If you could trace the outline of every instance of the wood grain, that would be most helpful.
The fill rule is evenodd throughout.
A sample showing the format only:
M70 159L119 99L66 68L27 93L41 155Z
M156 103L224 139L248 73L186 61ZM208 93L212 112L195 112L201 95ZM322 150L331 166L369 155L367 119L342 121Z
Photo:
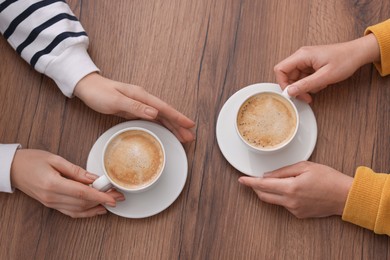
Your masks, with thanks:
M189 173L183 192L171 206L160 214L144 219L127 219L111 214L88 219L72 219L35 201L19 191L12 194L0 194L0 259L387 259L390 252L388 237L376 235L372 232L342 221L339 217L299 220L283 208L260 202L252 191L238 184L237 179L242 175L223 158L216 141L215 127L219 112L226 100L239 89L256 82L276 82L272 67L302 46L347 41L361 36L367 26L377 23L390 17L390 3L386 1L348 1L227 0L204 0L192 1L178 0L130 1L70 0L69 4L82 23L90 38L89 52L103 75L116 80L139 85L161 98L196 121L196 142L184 145L188 157ZM42 149L59 155L85 168L89 151L96 140L104 131L125 120L114 116L102 115L90 109L79 100L65 98L51 80L33 71L1 37L0 42L1 63L0 68L0 143L21 143L24 148ZM390 125L390 78L380 76L372 64L362 67L349 79L334 85L315 95L312 107L318 123L318 141L310 160L330 166L352 177L358 165L370 166L377 172L390 172L390 162L388 154Z

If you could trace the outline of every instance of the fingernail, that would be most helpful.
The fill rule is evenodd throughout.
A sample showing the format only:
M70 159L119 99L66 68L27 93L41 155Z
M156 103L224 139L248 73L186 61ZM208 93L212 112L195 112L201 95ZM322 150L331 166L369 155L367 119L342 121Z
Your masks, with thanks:
M144 113L149 116L153 118L156 118L158 113L159 112L155 109L148 107L146 108L145 109Z
M296 96L298 93L298 87L294 85L290 85L286 87L288 87L288 94L291 96Z
M88 172L86 172L85 176L89 179L94 181L95 180L99 177L98 176L90 173Z
M245 183L243 179L241 178L239 178L238 181L240 184L244 184Z

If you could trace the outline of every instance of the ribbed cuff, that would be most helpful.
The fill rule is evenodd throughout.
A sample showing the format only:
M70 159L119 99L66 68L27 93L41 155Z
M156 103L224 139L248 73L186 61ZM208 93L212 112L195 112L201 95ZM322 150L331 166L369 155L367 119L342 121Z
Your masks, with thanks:
M374 231L377 219L382 192L388 174L378 174L374 172L369 168L365 167L358 167L354 179L351 189L350 189L342 217L343 220Z
M377 218L375 226L374 231L379 234L386 234L390 236L390 221L389 223L390 215L390 181L389 174L385 174L386 176L386 180L382 191L381 198L379 206Z
M68 48L62 54L49 64L44 73L46 75L53 79L56 83L64 95L68 97L73 97L73 92L76 85L82 78L91 73L99 70L92 60L87 52L86 48L83 44L79 44Z
M385 76L390 74L390 19L381 23L371 26L366 29L364 34L366 35L370 33L373 33L377 39L380 48L381 62L379 63L374 63L374 64L379 72L382 76Z
M14 190L11 185L11 167L14 156L17 149L21 147L20 144L0 144L0 192L7 192L12 193Z

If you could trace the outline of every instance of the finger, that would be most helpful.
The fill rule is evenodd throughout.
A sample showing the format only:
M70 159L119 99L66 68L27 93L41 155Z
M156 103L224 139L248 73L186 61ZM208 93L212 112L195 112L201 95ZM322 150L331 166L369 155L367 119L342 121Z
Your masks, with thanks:
M195 138L195 136L191 128L188 128L184 127L181 125L173 123L168 119L162 117L160 120L161 122L173 131L176 136L180 136L181 138L181 142L189 142L194 140Z
M179 140L181 142L185 141L184 140L177 128L181 128L178 126L173 126L173 124L168 120L164 118L159 118L158 116L157 120L170 130Z
M45 206L53 208L57 208L61 204L64 208L66 204L68 208L68 209L77 210L75 209L82 210L83 210L94 207L100 204L99 202L81 199L76 197L62 194L58 193L53 193L55 194L51 194L50 198L43 201L42 202ZM116 191L117 190L112 190L106 193L116 201L119 202L125 200L125 196L121 193Z
M158 111L158 114L162 117L166 118L170 121L179 125L186 128L191 128L196 124L192 120L188 118L165 102L155 96L148 93L142 87L131 85L121 85L120 89L121 93L127 97L138 101L147 105L151 106Z
M274 72L276 77L276 81L280 86L283 89L292 83L296 81L296 79L294 79L294 75L299 75L299 71L295 71L285 72L280 66L279 68L279 64L274 67Z
M117 206L114 198L107 193L101 192L87 185L68 179L63 178L59 180L54 185L54 191L59 194L65 195L76 198L82 200L86 200L95 202L113 207Z
M279 84L282 89L283 89L288 85L290 84L291 78L295 71L295 75L299 75L299 70L298 72L295 68L287 70L286 69L284 65L284 61L281 62L274 66L274 71L277 83Z
M70 210L66 209L56 209L59 211L64 214L69 216L73 218L84 218L91 217L99 215L102 215L107 213L107 210L103 207L99 205L93 208L80 212Z
M313 71L312 71L308 69L301 70L297 69L294 69L294 70L287 73L280 71L276 75L276 79L280 86L282 90L286 88L287 86L292 85L296 82L313 74Z
M179 126L175 125L175 126L168 120L167 119L158 117L155 121L154 119L155 122L163 125L167 128L177 137L180 142L182 142L184 141L181 135L178 130Z
M276 179L272 178L264 179L266 178L245 177L240 177L239 180L240 183L252 188L253 189L260 192L265 192L275 194L282 195L287 188L289 184L289 182L284 179Z
M178 125L186 128L190 128L194 126L195 124L193 121L178 111L168 104L157 97L147 92L146 92L143 88L137 87L143 91L135 91L131 97L135 99L145 103L151 105L159 111L159 117L162 117L167 119L174 124L178 124Z
M167 120L173 124L181 127L187 129L189 129L195 126L195 122L190 119L172 107L173 106L165 105L167 106L162 106L158 108L159 110L159 118L161 119L163 118Z
M260 200L267 203L277 205L284 206L284 197L278 194L264 192L256 190L255 191L255 192Z
M70 199L65 203L56 202L44 204L47 207L55 209L61 209L70 211L75 212L79 212L86 211L99 205L101 204L94 202L90 202L79 200L74 199L74 201L71 201L71 199L69 196Z
M253 188L257 186L257 182L261 179L263 178L259 177L249 177L243 176L238 179L239 183L240 183L246 186Z
M182 136L183 142L191 142L195 140L195 134L189 129L183 128L179 128L179 130L178 130L181 136Z
M63 158L59 156L54 156L51 162L52 167L56 170L60 172L62 176L68 177L69 179L62 178L60 177L55 184L55 192L61 194L82 199L101 203L102 204L106 204L111 206L115 206L115 196L121 196L122 194L116 191L113 191L109 193L104 193L97 190L81 183L89 184L96 180L98 176L93 174L89 173L80 167L71 163Z
M123 112L128 113L133 117L137 117L142 118L148 120L152 120L156 118L158 114L158 110L155 108L139 101L123 96L118 102L118 108L123 111Z
M106 195L107 194L111 196L117 201L123 201L121 200L125 198L124 194L113 188L109 189L111 190L106 191Z
M311 95L307 93L303 93L305 94L301 94L297 96L297 98L309 104L310 103L314 100L313 99Z
M139 117L137 117L131 113L123 111L121 111L114 114L116 115L123 118L130 120L139 119Z
M303 70L304 71L309 71L310 67L306 61L306 57L298 52L293 53L293 54L277 64L274 68L274 72L276 77L277 82L281 85L282 89L283 89L288 85L297 80L298 80ZM298 65L303 64L303 67Z
M120 83L117 87L117 89L123 96L123 103L121 106L123 111L127 113L133 114L134 116L139 117L150 120L156 118L158 114L158 109L153 102L148 101L153 97L141 87L134 85L124 84Z
M306 169L311 163L307 161L302 161L304 162L299 162L295 164L283 167L273 171L264 173L264 178L284 178L295 177L303 173Z
M194 135L191 130L183 127L170 121L163 117L159 116L155 119L150 121L158 122L162 124L166 127L178 138L180 142L189 142L194 140ZM133 115L129 113L123 112L119 113L116 114L119 116L128 119L133 119L138 118Z
M65 159L59 156L54 156L50 157L50 162L51 166L63 176L76 181L86 184L90 184L95 180L99 177L98 176L94 174L88 172L82 168L78 166L73 164Z
M175 136L177 136L180 142L190 142L194 140L195 138L195 136L190 129L185 128L180 126L176 124L172 124L168 119L164 118L160 118L160 122L163 124L174 133Z
M289 95L294 96L300 95L315 90L320 86L328 85L328 78L329 78L327 70L323 68L322 68L310 75L297 81L291 85L289 87L288 91Z

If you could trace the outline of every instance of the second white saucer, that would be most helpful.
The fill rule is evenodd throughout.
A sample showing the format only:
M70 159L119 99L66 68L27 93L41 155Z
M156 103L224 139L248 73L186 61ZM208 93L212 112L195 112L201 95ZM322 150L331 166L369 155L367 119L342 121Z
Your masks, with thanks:
M251 151L242 143L237 134L235 128L235 119L234 115L244 98L252 94L256 93L259 89L277 92L281 92L279 85L272 83L259 83L251 85L240 90L234 94L226 101L219 114L216 127L216 135L218 144L222 153L226 159L234 168L247 175L258 177L262 176L264 172L271 171L301 161L307 160L313 152L317 138L317 126L315 117L313 112L309 105L299 100L292 100L297 108L300 118L299 128L297 134L291 143L285 148L277 153L270 155L261 155Z

